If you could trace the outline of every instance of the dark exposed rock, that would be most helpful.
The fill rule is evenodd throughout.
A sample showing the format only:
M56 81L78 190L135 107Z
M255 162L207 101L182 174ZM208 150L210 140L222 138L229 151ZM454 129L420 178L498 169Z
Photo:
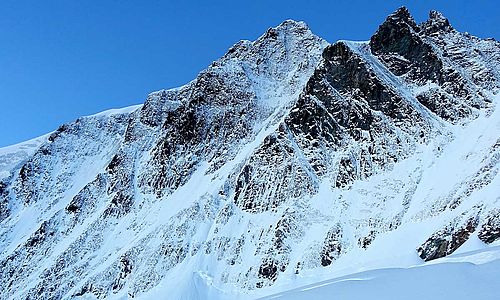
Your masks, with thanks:
M151 127L156 127L161 125L165 119L166 114L176 109L180 104L180 99L183 95L183 91L171 90L167 91L163 90L158 92L150 94L146 100L140 111L140 121L145 124Z
M285 272L290 262L289 257L288 256L291 250L290 242L297 234L296 225L297 227L296 220L297 216L293 210L286 210L276 224L274 229L274 233L270 247L265 253L268 253L267 258L263 260L259 268L258 275L259 278L265 279L264 281L257 283L257 287L260 288L264 286L264 284L269 285L273 283L281 273Z
M26 245L29 248L34 248L43 243L45 239L49 237L54 235L54 230L52 229L47 221L44 221L33 235L27 240ZM32 249L29 250L33 251Z
M276 280L278 275L278 263L275 261L271 260L267 260L263 262L262 263L259 268L258 275L261 278L266 279L272 282Z
M119 265L119 270L118 276L113 283L112 288L113 292L115 292L119 290L124 286L126 277L129 276L132 271L133 267L133 265L128 255L125 255L120 258Z
M258 90L274 88L274 81L290 80L286 89L299 89L297 82L305 81L294 74L300 72L312 72L324 42L311 34L303 23L288 21L269 31L253 43L243 41L234 46L224 57L214 63L206 70L200 73L196 80L180 90L177 96L162 95L158 98L168 98L180 100L178 107L165 113L161 138L152 151L151 172L139 179L139 184L148 193L154 193L159 197L170 193L188 180L201 161L208 161L210 165L209 172L214 172L235 155L240 143L247 142L257 128L255 126L268 118L272 112L258 101ZM150 104L143 107L143 112L149 111ZM297 51L299 48L307 48L310 52ZM279 66L271 61L280 61ZM295 45L295 39L302 41ZM308 56L315 55L314 61ZM299 68L294 67L300 61ZM267 83L261 86L262 81Z
M323 53L323 61L309 80L304 91L285 120L286 124L303 150L315 175L324 177L332 163L326 155L329 151L343 151L346 146L355 143L359 146L359 152L348 153L333 163L338 165L335 186L344 188L349 186L354 180L371 176L375 170L386 168L409 153L403 150L411 141L405 138L396 137L398 129L408 130L404 124L413 123L413 129L420 128L420 134L411 138L424 141L429 130L424 118L412 105L376 74L371 66L345 42L339 42L326 48ZM390 121L378 117L381 113L388 117ZM393 149L400 153L396 156L388 149ZM400 128L395 129L393 123Z
M339 172L336 179L335 186L339 188L343 188L350 185L356 178L356 171L354 166L351 160L347 158L348 159L341 159L339 165Z
M48 140L51 142L55 141L58 137L62 135L62 134L71 130L70 128L71 128L69 124L63 124L53 133L48 137Z
M485 243L489 244L500 239L500 211L496 210L495 210L487 217L486 221L481 227L478 233L478 238Z
M107 171L111 173L114 173L120 164L121 163L123 163L123 161L120 155L119 154L115 154L112 159L110 163L109 163L107 167Z
M19 172L19 176L18 178L19 182L19 186L14 186L14 189L17 195L23 200L25 205L29 205L32 201L37 201L37 191L35 186L34 186L37 178L40 174L40 170L37 166L36 161L28 160L30 161L25 162L21 168Z
M406 7L401 7L392 14L387 17L384 23L380 25L375 35L371 37L370 44L373 53L377 54L381 52L386 52L407 53L411 52L413 47L417 46L421 43L413 37L413 33L419 31L419 29Z
M476 218L470 218L464 226L453 232L450 243L449 244L448 251L448 255L452 253L456 250L464 243L468 240L471 234L475 231L478 224L478 219Z
M133 204L134 203L133 198L132 196L119 192L115 194L115 195L112 199L110 204L103 214L106 216L114 216L119 217L124 215L130 212Z
M321 253L321 266L328 266L332 264L332 262L338 258L342 252L342 235L343 235L341 226L336 226L329 230L325 239L323 247Z
M440 231L436 232L417 249L418 254L423 260L428 261L446 256L452 253L460 247L463 243L467 241L470 236L476 229L478 222L477 218L473 217L468 219L466 223L462 226L457 228L451 224Z
M9 202L8 197L9 193L7 189L7 184L1 181L0 182L0 222L1 222L8 217L10 213L8 212L10 211L9 206Z
M92 284L85 284L81 289L72 295L74 297L80 297L88 293L92 292Z
M66 210L70 213L74 213L78 212L79 208L80 209L78 205L77 206L76 202L71 202L66 208Z
M297 157L301 153L295 153L294 147L287 134L288 128L282 124L276 134L272 134L266 137L260 146L246 163L249 167L243 166L242 172L237 175L236 188L237 194L234 201L237 206L247 211L254 213L269 210L275 210L281 203L292 198L297 198L306 193L317 191L317 187L310 176L310 170L298 161ZM268 191L272 191L273 195L271 200L267 195Z
M219 166L225 158L219 154L227 150L227 143L217 143L220 139L240 140L250 133L250 118L243 120L239 119L242 103L251 102L254 96L240 86L234 86L229 83L216 72L206 71L199 75L193 86L187 102L179 105L176 109L166 112L163 124L164 136L152 151L153 159L152 164L156 170L154 176L143 177L143 184L154 190L156 194L161 195L174 190L188 179L201 159L207 159L213 162L215 168ZM248 79L242 78L241 85L246 86ZM188 157L182 154L187 150L192 154ZM213 115L207 115L207 111L211 111ZM251 109L245 113L252 113ZM179 156L184 158L179 160ZM227 130L229 126L231 130Z
M128 165L133 161L131 157L121 152L115 154L106 168L109 177L108 194L113 196L109 205L105 211L105 216L110 216L110 215L119 217L129 213L134 203L133 194L133 189L134 173L129 171Z
M395 119L403 119L410 113L409 108L403 105L401 97L382 83L381 79L376 76L367 66L365 62L357 55L343 42L338 42L333 45L328 47L324 51L323 56L325 60L325 77L329 84L342 95L348 95L355 99L363 99L367 101L369 107L376 111L380 111ZM370 113L364 114L343 119L338 124L346 128L359 128L365 130L369 130L372 119ZM314 95L321 99L320 95ZM364 110L358 110L359 114Z
M287 210L283 214L277 223L276 222L275 231L272 243L272 250L273 254L278 255L286 253L290 251L290 246L285 242L292 232L295 232L294 227L296 226L295 221L295 217L294 213Z
M437 232L426 241L422 246L417 249L419 256L426 261L432 260L446 256L448 253L448 248L449 242L448 237L445 232Z
M374 231L372 229L368 235L363 237L358 240L358 244L361 248L366 249L370 246L369 245L373 242L374 238L375 240L376 232Z
M467 69L461 70L442 57L447 56L447 52L442 52L437 49L446 48L451 50L456 46L445 44L436 45L433 43L443 43L443 38L438 39L434 37L436 33L452 35L456 34L446 18L438 12L431 11L429 20L418 26L414 22L405 9L401 9L387 18L370 40L370 46L373 53L378 56L391 72L402 77L407 81L418 86L423 86L433 82L437 86L425 88L416 95L419 102L445 120L455 123L474 115L473 110L485 106L490 101L486 95L482 95L475 87L469 84L467 77L475 74L467 74Z
M4 195L7 194L7 184L5 182L1 181L0 182L0 195Z
M250 165L245 165L243 168L241 173L236 183L234 199L236 202L242 192L243 188L250 183L251 174L252 170L252 166ZM252 204L248 203L246 208L248 209L252 209Z
M448 32L454 30L452 26L450 24L447 18L444 17L443 14L437 11L432 10L429 14L429 19L420 25L419 27L422 31L423 32L428 35L435 33L442 32Z
M431 46L423 41L418 34L419 28L409 14L406 8L401 8L395 13L390 15L371 38L370 45L372 53L381 57L393 73L399 76L409 72L408 77L420 83L424 83L428 80L434 82L443 83L443 76L442 71L443 67L442 63L434 52ZM400 57L404 57L403 61Z

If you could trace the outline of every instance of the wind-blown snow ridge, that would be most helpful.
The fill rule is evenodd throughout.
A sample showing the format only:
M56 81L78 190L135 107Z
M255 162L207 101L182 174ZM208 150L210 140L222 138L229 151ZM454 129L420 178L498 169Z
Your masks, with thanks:
M122 108L116 109L111 109L103 111L99 113L87 116L85 117L99 117L104 116L108 117L113 115L122 114L129 114L141 108L142 106L142 104L138 104L140 105L134 105Z
M498 246L493 249L479 252L490 255L489 261L481 261L478 265L473 257L479 253L471 254L470 260L466 254L450 262L445 259L415 267L382 269L357 273L301 287L267 297L262 299L328 299L333 295L341 299L360 299L364 298L377 299L444 299L480 299L484 300L497 298L496 290L498 270L500 263L499 251Z
M0 180L10 176L10 171L16 167L20 163L26 159L34 153L47 138L50 134L42 136L30 140L6 147L0 148Z

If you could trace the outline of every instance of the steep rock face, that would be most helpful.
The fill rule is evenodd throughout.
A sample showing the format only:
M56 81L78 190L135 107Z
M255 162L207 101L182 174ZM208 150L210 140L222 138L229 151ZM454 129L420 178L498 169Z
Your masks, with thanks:
M39 214L49 216L49 220L33 227L42 234L50 223L50 238L31 238L24 244L19 244L14 252L8 253L3 262L9 276L3 278L2 283L11 293L24 291L13 287L26 281L34 283L26 293L40 298L70 294L73 288L76 294L91 293L102 296L122 289L127 276L123 271L123 257L100 273L93 275L92 266L100 265L102 261L81 263L86 255L106 251L105 231L113 232L124 226L140 227L134 231L139 232L142 227L135 220L123 219L128 215L142 210L145 214L158 207L157 198L164 198L188 181L193 172L205 161L211 166L208 172L212 172L238 153L239 145L255 139L254 135L275 118L279 118L282 110L294 98L312 72L326 43L311 33L304 23L287 21L276 28L271 29L255 42L244 41L236 45L222 58L200 74L196 80L181 88L151 94L144 105L130 112L79 119L74 123L62 126L48 138L48 144L42 146L34 156L23 164L18 175L11 183L18 209L23 214L20 204L31 207L50 198ZM127 266L138 260L146 263L143 268L137 266L133 272L149 274L129 288L129 295L144 292L158 283L168 270L184 260L187 254L197 252L193 248L208 247L203 252L212 253L211 244L191 243L171 244L171 237L167 234L173 229L179 232L179 239L187 239L202 223L197 224L189 231L180 230L186 225L177 221L193 210L198 214L198 203L180 211L177 217L160 226L169 238L160 248L171 247L177 258L171 258L171 251L158 250L163 258L156 260L156 264L165 264L165 268L153 274L149 268L151 254L142 247L132 247ZM63 249L56 248L57 243L68 239L74 232L79 237ZM79 288L70 273L91 277ZM46 267L36 268L41 253L49 254ZM8 229L1 233L4 244L12 240L13 231ZM31 274L22 269L13 270L18 263L39 271ZM25 249L32 249L36 245L38 253L23 255ZM7 199L7 184L2 189L2 199ZM77 173L88 168L97 173L85 172L84 177ZM19 225L13 215L10 221L14 227ZM73 145L79 148L74 151L63 148ZM162 238L153 234L145 239ZM78 188L71 187L75 181L79 184ZM213 222L214 217L212 212L208 221ZM93 280L102 280L99 287ZM72 166L75 170L69 170L64 164ZM9 214L10 210L2 209L2 213ZM138 191L142 191L146 196L139 196ZM109 272L118 274L109 277ZM98 159L91 155L100 154Z
M348 266L352 257L361 260L384 239L400 237L410 226L417 228L402 251L429 260L451 254L475 234L487 244L498 239L499 136L500 114L493 99L500 83L498 43L457 32L441 14L432 11L429 20L418 26L404 7L388 17L369 42L341 41L331 45L312 34L303 22L287 21L269 30L254 42L241 41L189 83L179 88L150 93L144 105L83 118L63 126L34 146L33 151L11 162L0 182L0 297L18 299L56 299L76 297L142 297L163 289L173 298L207 298L205 289L230 290L255 296L292 278L326 267L333 271ZM13 151L0 151L1 162Z
M434 82L443 82L442 63L433 51L432 46L426 43L419 35L420 29L410 15L406 8L400 8L394 14L390 15L373 36L370 41L371 50L375 54L383 57L384 61L388 63L392 72L399 76L406 74L409 79L413 81L418 81L423 84L427 80Z
M61 126L58 130L48 137L47 142L41 146L29 160L25 162L11 183L11 216L4 221L4 225L10 224L0 234L0 242L2 246L2 267L9 273L2 273L2 285L11 293L23 291L27 285L23 281L35 283L32 278L41 278L38 286L32 293L38 297L61 297L64 293L64 285L59 285L68 272L59 272L80 258L73 253L95 250L98 244L91 240L83 247L66 249L64 253L71 253L71 261L68 255L57 255L57 244L65 239L70 242L69 234L74 230L82 231L81 225L95 217L97 202L106 195L106 178L99 176L99 171L104 169L119 145L129 119L128 113L82 118L71 124ZM40 268L40 261L54 259L54 266L50 268ZM72 266L80 271L82 266ZM72 242L73 247L80 244ZM17 234L18 238L12 238Z
M440 13L432 10L429 15L429 20L421 24L420 27L427 40L435 46L434 49L449 63L456 67L465 79L471 81L478 86L488 90L496 90L499 86L498 79L500 74L498 68L500 43L492 39L480 39L467 33L461 33L452 28L449 21ZM477 96L485 96L481 94Z
M493 210L487 218L483 225L482 226L478 234L479 239L488 244L492 243L497 240L500 239L500 215L498 210Z
M198 78L180 91L176 98L181 100L179 106L166 114L163 123L162 138L152 151L152 157L148 164L152 170L139 179L146 192L156 191L161 194L166 190L169 194L186 181L201 161L207 160L210 166L210 171L216 170L236 155L240 144L248 143L264 125L268 125L270 117L279 112L280 107L293 100L316 65L325 42L311 33L305 24L291 21L287 21L277 27L270 29L255 42L242 41L229 50L227 54L200 74Z
M308 83L304 93L286 121L294 133L299 144L307 153L314 168L322 171L317 174L321 175L333 164L338 164L336 187L345 187L357 179L367 178L372 174L387 167L410 154L416 143L424 143L433 133L432 122L419 106L409 100L404 93L377 74L376 63L365 61L362 52L367 51L365 44L339 42L325 49L323 63ZM320 147L322 155L332 157L337 156L337 160L319 160L311 153L318 152ZM326 145L315 145L320 141L325 141Z
M402 77L415 91L417 99L430 110L446 120L456 123L472 117L477 116L477 109L490 107L491 98L478 88L477 84L491 88L498 82L498 75L497 71L498 57L490 56L493 60L491 64L489 59L479 58L482 49L488 52L498 52L498 43L489 43L477 40L464 36L453 29L447 19L439 13L434 11L430 13L429 20L420 25L416 24L404 7L391 14L370 40L371 51L380 58L394 74ZM477 79L477 71L485 75L484 83L479 83ZM476 61L477 65L471 66L472 61ZM469 50L475 54L469 55Z

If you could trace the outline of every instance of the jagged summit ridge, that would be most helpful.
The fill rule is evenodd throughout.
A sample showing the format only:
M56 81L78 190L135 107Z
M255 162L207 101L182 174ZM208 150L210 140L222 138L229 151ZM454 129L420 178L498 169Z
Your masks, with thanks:
M266 295L295 278L325 271L334 273L362 262L378 261L389 265L395 257L403 256L408 261L434 259L451 254L474 238L490 244L498 240L499 133L487 129L500 124L496 98L500 84L500 50L497 42L480 39L455 31L443 16L432 11L428 21L417 25L406 8L401 8L387 18L368 43L343 41L330 45L312 33L305 23L288 20L268 30L255 41L241 41L185 86L151 93L142 106L83 118L62 126L4 172L0 184L0 298L31 299L93 297L159 298L167 293L171 299L205 299L213 295L229 297ZM389 244L393 251L379 251Z
M450 53L457 49L457 41L469 40L467 36L453 30L447 19L437 12L431 12L429 20L417 26L407 14L405 9L401 8L393 15L389 16L370 40L371 51L381 59L391 72L401 77L408 84L415 87L417 99L429 109L443 118L454 123L458 123L477 115L477 108L488 108L492 98L476 88L478 82L472 68L463 64L462 58L468 57L463 53L450 60ZM484 73L499 70L495 64L485 65L488 60L470 59L467 64L477 64L482 61L477 67ZM492 43L485 45L474 43L469 44L470 50L479 53L483 47L495 49L499 46ZM484 80L498 82L497 75L489 74Z
M428 20L424 22L419 26L426 34L430 34L440 32L449 32L455 29L450 25L450 24L447 18L441 13L437 11L430 11Z

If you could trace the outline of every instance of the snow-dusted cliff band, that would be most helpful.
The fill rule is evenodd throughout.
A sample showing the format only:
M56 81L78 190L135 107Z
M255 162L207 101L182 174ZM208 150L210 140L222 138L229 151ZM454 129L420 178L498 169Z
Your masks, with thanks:
M314 35L304 23L289 20L269 30L255 41L241 41L184 87L151 93L143 105L80 118L39 139L0 150L0 299L93 299L116 298L163 299L254 298L269 295L297 285L371 269L393 267L404 268L467 251L495 248L500 260L500 251L495 247L500 241L500 96L500 43L456 31L439 12L431 12L428 21L418 25L403 7L388 17L368 42L341 41L331 44Z

